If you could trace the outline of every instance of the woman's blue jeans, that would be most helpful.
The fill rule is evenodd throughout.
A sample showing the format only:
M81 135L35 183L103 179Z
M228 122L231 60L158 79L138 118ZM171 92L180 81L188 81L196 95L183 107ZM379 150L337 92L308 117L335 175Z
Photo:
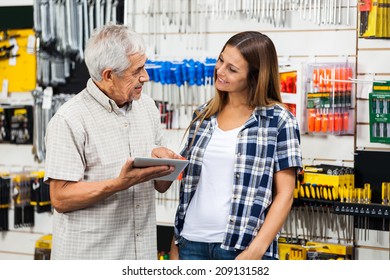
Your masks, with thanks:
M182 260L233 260L243 251L239 250L233 251L226 250L221 248L221 243L208 243L192 241L186 239L182 237L180 237L178 245L179 247L179 259ZM262 260L269 260L274 259L265 256Z

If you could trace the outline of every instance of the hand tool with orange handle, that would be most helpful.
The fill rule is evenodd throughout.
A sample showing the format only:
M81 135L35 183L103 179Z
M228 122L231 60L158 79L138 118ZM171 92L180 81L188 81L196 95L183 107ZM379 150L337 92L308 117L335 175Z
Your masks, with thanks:
M308 131L310 132L314 132L315 130L316 113L316 109L309 109L308 124Z
M349 130L349 113L346 109L343 114L342 125L342 129L345 133L346 132Z
M325 133L328 131L328 123L329 123L327 110L329 109L322 109L324 110L322 115L321 124L321 131Z
M333 83L335 83L331 80L331 76L332 70L333 69L327 68L325 70L325 86L326 92L331 92L333 88Z
M339 92L341 91L340 84L340 71L341 71L339 67L338 67L334 69L335 73L335 81L336 79L335 86L335 92Z
M322 115L319 109L318 109L316 113L315 124L315 132L320 132L321 130Z
M346 80L347 82L347 72L346 68L341 68L340 71L340 81L341 79L340 86L340 92L345 92L346 90L347 84Z
M341 130L342 124L342 120L338 111L337 110L334 114L334 131L335 133L339 133Z
M313 89L317 92L319 89L320 73L320 69L318 68L314 69L313 70L312 80L313 84Z
M334 130L334 116L333 112L329 111L328 112L328 130L329 132L333 132Z
M322 68L320 68L319 71L319 91L322 92L326 92L326 69Z

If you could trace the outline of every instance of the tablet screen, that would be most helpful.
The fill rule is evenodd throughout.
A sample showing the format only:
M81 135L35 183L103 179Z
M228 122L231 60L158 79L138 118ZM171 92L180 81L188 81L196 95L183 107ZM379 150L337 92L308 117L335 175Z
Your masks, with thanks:
M136 157L135 156L133 166L136 167L147 167L163 165L171 165L175 166L175 171L172 173L168 175L157 178L155 180L173 181L176 180L179 175L189 163L189 161L184 159L178 159L158 158Z

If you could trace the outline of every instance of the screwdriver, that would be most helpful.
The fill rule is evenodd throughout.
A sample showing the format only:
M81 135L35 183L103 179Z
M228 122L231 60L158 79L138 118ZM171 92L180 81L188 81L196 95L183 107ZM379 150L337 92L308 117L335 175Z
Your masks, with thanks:
M369 204L371 201L371 192L370 185L371 184L368 183L364 184L364 198L365 202L363 203Z
M349 112L346 110L343 114L343 121L342 119L343 126L342 130L345 132L347 132L349 127Z
M390 205L390 182L388 182L387 185L387 204Z
M311 196L314 200L316 198L315 189L315 185L317 184L312 184L311 186L310 184L310 190Z
M314 91L318 92L320 77L320 69L318 68L313 70L312 80L313 84L313 91Z
M306 183L305 186L305 194L306 198L310 198L310 186L311 184L310 183Z
M322 193L323 191L323 198L326 200L328 200L328 190L327 192L328 187L329 186L325 185L323 187Z
M320 132L321 130L322 115L320 109L318 109L316 113L315 124L315 132Z
M334 199L332 195L332 189L329 185L327 188L328 194L328 198L329 200L333 200Z
M331 186L332 190L332 196L333 200L338 200L338 187L334 186Z
M305 192L304 187L305 183L303 181L300 185L299 194L301 198L304 198L305 196Z
M334 130L334 116L333 112L328 112L328 130L329 132L333 132Z
M388 183L384 182L382 182L382 205L386 205L387 203L387 193ZM385 219L383 216L382 221L383 219L382 229L384 232L385 228Z
M387 187L388 189L388 183L384 182L382 184L382 205L387 205L388 203L388 198L387 196L388 192Z
M322 113L321 127L321 131L325 133L328 131L328 121L329 123L328 118L327 109L323 109L324 111L323 115Z
M321 199L320 190L321 185L316 185L316 195L317 199Z
M314 112L317 110L313 109L309 109L308 126L309 133L310 132L314 132L315 130L316 113Z
M334 114L334 131L337 133L339 133L341 129L342 123L342 118L341 120L340 115L338 111L337 110Z

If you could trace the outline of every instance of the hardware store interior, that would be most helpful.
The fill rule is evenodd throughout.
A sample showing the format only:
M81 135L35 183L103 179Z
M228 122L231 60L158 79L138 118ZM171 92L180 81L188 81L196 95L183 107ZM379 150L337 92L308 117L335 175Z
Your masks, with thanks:
M194 62L191 67L202 65L202 80L189 82L161 81L150 75L151 80L144 85L143 94L148 94L160 105L161 119L168 145L173 151L180 152L184 133L191 120L192 114L188 112L212 97L213 70L217 56L227 39L238 32L248 30L260 31L271 38L277 50L283 101L297 118L301 133L302 158L305 167L295 190L293 206L285 223L281 229L278 247L280 259L323 259L390 260L390 174L387 167L390 157L390 1L324 0L269 0L265 1L163 0L134 1L32 0L1 0L0 7L0 79L2 85L0 97L0 259L11 260L50 259L50 235L52 231L52 212L48 187L43 184L45 152L44 137L46 126L52 115L64 102L84 88L88 77L83 61L83 46L90 30L109 21L115 21L129 25L145 38L151 74L157 69L165 71L161 65ZM179 197L179 182L175 181L165 194L156 193L157 247L156 258L169 258L169 249ZM11 196L15 190L35 190L37 183L42 191L39 199L33 196L24 201ZM53 46L48 43L54 39L72 49L71 54L54 55ZM334 129L327 128L325 122L330 116L334 117ZM189 96L184 102L173 97L180 93ZM73 24L60 24L70 18Z

